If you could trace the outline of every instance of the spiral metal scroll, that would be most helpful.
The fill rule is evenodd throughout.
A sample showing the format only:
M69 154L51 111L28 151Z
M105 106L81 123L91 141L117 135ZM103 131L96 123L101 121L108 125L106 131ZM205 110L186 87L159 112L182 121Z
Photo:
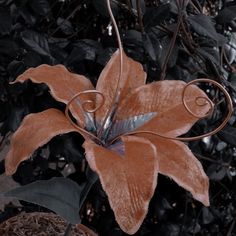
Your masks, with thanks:
M122 77L123 71L123 52L121 40L118 27L111 9L110 0L106 0L107 4L108 11L115 30L118 42L119 49L120 55L120 68L119 75L114 97L110 108L106 114L102 124L100 128L97 132L97 136L96 136L90 132L74 123L71 119L69 115L69 108L72 102L83 94L95 94L101 96L102 99L100 104L92 110L85 107L89 104L94 104L94 101L88 100L79 103L81 111L85 113L94 113L104 105L105 101L105 96L100 92L96 90L89 90L81 92L75 95L68 103L66 107L65 114L68 119L73 126L81 133L87 135L102 144L104 143L101 139L103 130L107 120L111 118L111 123L113 118L112 115L117 108L119 102L120 92L120 85ZM197 97L195 101L195 105L201 106L210 105L210 110L207 114L203 116L193 113L190 107L188 107L186 99L186 92L189 86L200 82L209 83L215 86L224 94L227 104L228 112L225 118L221 124L216 128L212 131L205 134L200 135L192 137L169 137L155 132L149 131L135 131L122 134L116 137L109 142L109 145L113 143L122 136L127 135L142 134L146 134L155 135L162 138L181 141L192 141L204 138L205 137L210 136L216 133L222 129L226 125L230 118L232 114L233 110L233 106L231 98L226 89L222 85L215 81L208 79L201 78L190 82L184 87L182 94L182 102L187 112L191 115L199 119L201 119L211 115L214 111L214 107L212 102L209 98L205 97ZM179 0L179 4L182 2Z
M221 124L216 128L212 131L208 132L208 133L192 137L171 137L160 134L155 132L149 131L142 131L142 130L124 133L116 137L109 142L109 145L113 143L117 140L122 136L140 134L148 134L157 136L162 138L181 141L192 141L201 139L205 137L210 136L218 132L226 125L230 118L232 114L233 110L233 106L231 98L226 89L222 85L215 81L209 79L205 79L197 79L190 82L183 88L182 97L182 102L187 112L191 115L199 119L205 118L213 113L214 109L212 102L209 98L205 97L197 97L195 100L196 105L201 106L210 105L210 109L208 113L204 116L200 116L192 112L188 106L185 98L188 87L194 84L201 82L209 83L215 86L224 94L227 104L228 112L225 118ZM66 116L72 125L81 133L87 135L97 141L101 144L103 144L103 141L101 139L90 132L74 123L71 118L69 114L69 110L71 103L82 95L87 94L92 94L99 95L101 98L99 105L97 103L95 108L91 109L86 108L86 104L94 104L94 100L86 100L79 103L81 110L87 113L94 113L98 110L104 105L105 101L105 95L100 92L96 90L89 90L81 92L72 97L72 99L68 103L66 107L65 112Z
M226 100L228 111L228 112L225 118L221 124L216 128L212 131L206 134L202 135L196 136L197 139L199 139L216 134L218 132L226 125L232 115L233 111L233 105L232 100L229 94L225 88L220 84L217 82L210 79L206 79L202 78L201 79L197 79L190 82L186 85L183 91L182 97L182 101L185 108L189 113L197 118L204 118L212 114L214 110L214 108L210 99L209 98L201 97L196 98L196 103L199 98L201 99L205 99L205 100L211 107L210 111L204 116L199 116L191 112L191 111L187 105L185 100L184 99L186 90L190 85L201 82L209 83L215 85L224 95ZM188 141L197 140L192 137L193 139Z
M80 100L79 105L82 112L83 110L84 114L86 113L94 113L104 105L105 99L104 95L100 92L96 90L87 90L78 93L72 97L70 101L67 103L65 111L65 114L70 123L81 133L86 135L92 138L100 143L102 143L101 139L100 139L96 136L90 132L83 128L73 122L69 114L69 109L71 104L74 100L78 98L78 100L81 95L89 94L93 94L101 96L101 100L100 104L96 105L94 100L86 100L82 102ZM95 108L92 109L86 108L86 104L87 106L88 104L93 105L94 103L95 107Z
M197 83L202 82L210 83L216 86L224 95L226 100L228 112L225 118L221 124L216 128L208 133L192 137L171 137L163 135L162 134L150 131L141 131L143 130L130 132L118 136L111 140L110 144L112 144L113 143L123 135L147 134L158 136L158 137L168 139L180 141L195 141L215 134L218 132L226 125L230 118L233 112L233 107L232 100L229 94L225 88L220 84L217 82L210 79L206 79L202 78L201 79L197 79L187 83L183 90L182 95L182 102L187 112L191 115L199 119L202 119L212 114L214 110L214 106L209 98L205 97L197 97L195 100L195 104L199 106L210 105L210 109L208 113L207 114L203 116L199 116L198 114L193 113L189 107L188 106L185 98L186 92L189 86L190 86ZM205 102L204 103L200 102L199 103L200 100Z

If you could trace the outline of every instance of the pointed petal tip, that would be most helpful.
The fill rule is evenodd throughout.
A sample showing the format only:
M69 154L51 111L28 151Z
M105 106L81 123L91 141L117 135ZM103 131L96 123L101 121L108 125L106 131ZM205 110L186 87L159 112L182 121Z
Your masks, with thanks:
M15 173L20 163L28 159L34 152L36 150L48 142L57 135L63 134L71 132L77 131L70 123L62 112L53 108L51 108L42 112L28 114L23 120L20 126L14 134L11 139L10 148L6 156L5 161L5 169L6 175L11 175Z
M209 207L210 205L209 195L208 191L204 194L195 194L194 197L195 199L201 202L204 206Z
M14 84L20 81L16 81L16 80L8 83L11 85Z
M86 140L83 146L86 151L86 158L91 168L98 173L103 188L107 194L111 207L114 211L116 220L123 231L130 235L132 235L136 233L140 227L148 211L149 202L153 195L157 182L156 159L156 148L150 141L143 138L131 136L122 137L123 144L125 148L125 155L121 157L118 153L98 145L94 143L90 140Z
M205 206L207 207L210 206L209 193L209 179L203 171L203 173L204 179L201 180L205 183L204 186L205 186L202 190L197 192L198 191L191 191L193 195L193 198L200 202Z
M200 191L196 192L193 191L192 193L194 198L200 202L205 206L207 207L210 206L209 193L209 179L207 175L205 173L203 169L202 170L202 175L203 177L202 182L204 182L203 186L205 187Z
M200 161L196 158L188 147L183 143L179 141L170 140L166 140L162 138L148 138L156 147L158 160L159 160L159 170L158 172L169 177L175 181L178 185L182 187L188 191L192 194L193 198L197 200L206 206L210 206L209 197L209 179L204 170Z
M134 226L131 228L126 228L121 226L123 225L120 225L120 227L122 230L123 231L128 234L130 235L134 235L139 229L141 225L142 224L138 224Z

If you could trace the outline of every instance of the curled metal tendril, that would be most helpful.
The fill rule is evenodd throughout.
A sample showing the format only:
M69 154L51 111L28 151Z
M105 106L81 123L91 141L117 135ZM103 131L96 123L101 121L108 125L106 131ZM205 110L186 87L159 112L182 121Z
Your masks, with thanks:
M196 79L198 80L194 80L186 84L186 85L183 90L182 95L182 102L185 108L188 112L188 113L197 118L201 119L209 116L212 115L212 114L214 110L214 106L212 102L208 97L204 97L202 96L196 97L195 102L196 105L201 107L204 106L209 105L210 107L209 111L204 115L199 115L193 112L192 112L191 108L188 107L187 102L185 98L186 98L186 92L189 87L190 86L196 83L203 82L211 82L212 84L212 80L208 79ZM219 84L218 85L217 81L215 85L223 91L227 92L224 88L224 87ZM213 83L215 82L214 80Z
M98 132L98 136L100 137L107 121L110 117L112 113L116 108L117 107L120 95L120 85L122 77L123 71L123 49L119 31L117 24L111 9L110 0L106 0L108 10L112 23L114 27L118 43L119 50L120 56L120 60L119 75L116 88L111 106L110 107L106 114L100 129Z
M201 118L201 119L206 117L213 113L214 109L213 103L212 102L209 98L205 97L197 97L195 101L195 105L201 106L210 105L210 109L208 113L206 115L202 116L199 115L192 112L190 108L189 108L185 99L186 92L190 85L192 85L200 82L204 82L212 84L216 86L224 95L226 100L228 111L228 112L225 118L221 124L216 128L212 131L208 132L208 133L192 137L171 137L160 134L155 132L149 131L144 131L140 130L140 131L129 132L118 136L111 140L110 143L111 144L113 143L123 135L145 134L148 134L157 136L162 138L180 141L193 141L201 139L215 134L218 132L226 125L230 118L233 112L233 107L232 100L229 94L225 88L220 84L217 82L210 79L205 79L201 78L203 79L197 79L190 82L184 87L182 94L182 101L184 106L188 113L197 118Z
M201 79L197 79L190 82L186 85L183 91L182 100L185 107L188 112L192 115L198 118L204 118L212 114L214 110L214 107L212 101L208 98L204 97L200 97L196 98L199 99L199 98L205 100L205 105L206 104L210 105L210 109L208 113L204 116L199 116L191 111L187 105L185 100L184 99L185 94L186 90L190 85L201 82L209 83L215 86L224 94L227 106L228 112L225 118L221 124L216 128L212 131L205 134L190 138L189 137L189 141L194 140L200 139L205 137L213 135L220 131L227 123L229 120L233 112L233 107L232 100L229 94L225 88L220 84L217 82L210 79L200 78ZM200 106L204 105L204 104L200 104ZM196 101L197 106L198 104L197 103L197 99Z
M78 93L72 97L70 101L67 103L65 111L65 114L70 123L77 129L80 133L85 134L91 137L101 143L101 140L90 132L83 128L73 122L69 114L69 109L71 104L74 100L78 98L82 95L89 94L93 94L101 96L101 100L99 104L96 104L95 103L95 101L96 100L86 100L82 102L81 101L77 104L79 105L81 109L80 110L85 113L94 113L98 110L104 105L105 99L104 95L100 92L96 90L87 90ZM90 109L85 106L90 104L93 105L95 105L95 108L91 109Z
M97 95L100 95L102 99L98 106L93 109L86 108L86 106L90 104L94 104L94 101L90 100L86 100L79 103L81 111L87 113L94 113L103 106L105 102L105 98L103 94L96 90L89 90L81 92L75 95L68 103L66 107L65 114L70 122L80 133L85 134L102 144L101 138L104 127L108 119L112 118L113 119L112 115L118 106L121 88L120 87L123 71L123 52L121 40L118 27L111 9L110 0L106 0L108 11L116 33L119 48L120 58L120 68L119 75L116 88L111 106L106 114L100 129L98 131L98 137L94 135L88 131L80 127L72 121L69 115L69 108L72 102L77 98L83 94L89 94L93 93ZM205 79L201 79L193 80L184 87L182 94L182 102L187 112L193 116L200 119L204 118L211 115L214 110L214 106L211 100L206 97L200 96L195 99L195 104L198 106L205 106L209 104L210 108L206 115L202 116L198 114L195 114L187 104L186 97L186 92L190 85L192 85L201 82L209 83L215 86L224 94L228 108L228 112L225 118L221 124L216 128L212 131L205 134L200 135L192 137L169 137L155 132L149 131L134 131L119 135L110 141L109 144L113 143L123 135L146 134L154 135L162 138L181 141L192 141L200 139L214 134L221 130L226 124L232 115L233 109L232 101L230 96L226 90L222 85L215 81L209 79ZM179 7L184 3L179 0Z

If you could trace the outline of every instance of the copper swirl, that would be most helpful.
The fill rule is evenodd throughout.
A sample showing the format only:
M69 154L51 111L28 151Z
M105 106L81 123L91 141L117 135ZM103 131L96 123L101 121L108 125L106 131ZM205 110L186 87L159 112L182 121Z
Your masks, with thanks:
M230 118L232 114L233 110L233 106L231 98L226 89L222 85L215 81L208 79L200 78L187 83L183 90L182 95L182 102L184 106L188 113L197 118L202 119L213 114L214 108L212 101L206 97L196 97L195 104L199 106L210 105L210 110L206 115L202 116L194 113L188 106L185 98L186 92L190 85L202 82L213 84L215 86L224 94L228 108L228 112L225 118L221 124L216 128L212 131L205 134L200 135L192 137L169 137L155 132L149 131L135 131L122 134L116 137L109 142L109 145L113 143L123 135L146 134L154 135L158 136L162 138L181 141L192 141L204 138L205 137L210 136L216 133L222 129L226 125ZM89 113L94 113L100 108L104 105L105 99L104 95L100 92L96 90L89 90L81 92L72 97L72 98L68 103L66 107L65 114L68 119L73 126L80 132L89 136L101 144L103 143L101 139L102 134L105 124L112 114L116 109L118 105L120 94L120 83L122 78L123 70L123 52L121 40L118 27L111 9L110 0L106 0L108 11L116 33L120 54L120 68L119 75L114 97L110 108L106 114L102 124L100 128L97 132L98 133L98 137L86 130L80 127L72 121L69 115L69 108L72 102L77 98L83 94L93 93L101 96L102 100L98 106L93 109L86 108L86 105L95 103L91 100L86 100L79 104L82 112Z
M225 118L221 124L216 128L208 133L192 137L171 137L160 134L155 132L149 131L144 131L140 130L126 133L118 136L113 139L109 142L109 145L113 143L122 136L125 135L146 134L154 135L162 138L180 141L193 141L201 139L215 134L218 132L226 125L230 118L233 112L233 107L232 100L229 94L225 88L220 84L217 82L210 79L206 79L202 78L201 79L197 79L187 83L183 90L182 95L182 101L184 106L188 113L197 118L203 119L213 113L214 109L212 102L209 98L205 97L198 97L196 98L195 103L199 106L203 106L208 104L210 105L210 109L208 113L207 114L203 116L199 116L199 115L192 112L190 108L189 108L185 99L186 90L187 90L190 85L202 82L210 83L216 86L224 95L226 100L228 111L228 112ZM199 103L200 100L205 101L204 103Z
M85 115L85 113L94 113L103 106L105 99L104 95L100 92L96 90L87 90L78 93L72 97L70 101L67 103L65 111L65 114L70 123L81 133L89 136L94 139L100 143L102 143L102 141L96 136L90 132L83 128L73 122L69 114L69 109L71 104L74 100L78 98L82 95L87 94L93 94L101 96L101 101L99 104L95 104L95 100L86 100L82 102L80 101L78 105L80 106L81 111L83 111ZM96 105L95 108L91 109L86 108L86 104L87 106L89 104L94 104Z

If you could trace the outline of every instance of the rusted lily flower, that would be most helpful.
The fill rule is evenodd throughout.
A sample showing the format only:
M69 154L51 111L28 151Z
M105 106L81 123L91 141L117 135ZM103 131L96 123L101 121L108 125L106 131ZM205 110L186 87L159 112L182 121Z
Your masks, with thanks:
M186 133L200 117L206 115L211 107L209 103L201 105L195 102L198 98L207 99L206 94L195 85L190 85L186 90L184 96L185 105L192 109L190 113L183 104L182 98L186 83L182 81L162 81L145 84L146 75L141 65L123 54L123 66L122 79L119 79L120 51L116 51L102 72L100 76L95 91L90 81L83 76L71 73L62 65L51 66L45 65L29 69L17 78L15 82L23 82L29 79L36 83L44 83L48 85L52 95L56 100L67 104L67 109L76 120L78 124L73 124L64 113L55 109L49 109L39 113L27 115L19 128L12 137L10 150L6 157L6 173L9 175L14 173L21 162L29 158L37 148L43 145L56 135L72 132L79 132L85 139L84 146L87 160L91 168L98 174L103 187L108 196L110 204L115 214L116 219L122 230L133 235L139 228L148 210L148 206L157 184L157 177L158 173L168 176L182 187L191 192L194 198L208 207L209 199L208 190L209 182L201 164L184 143L178 140L164 137L170 137L174 138Z

